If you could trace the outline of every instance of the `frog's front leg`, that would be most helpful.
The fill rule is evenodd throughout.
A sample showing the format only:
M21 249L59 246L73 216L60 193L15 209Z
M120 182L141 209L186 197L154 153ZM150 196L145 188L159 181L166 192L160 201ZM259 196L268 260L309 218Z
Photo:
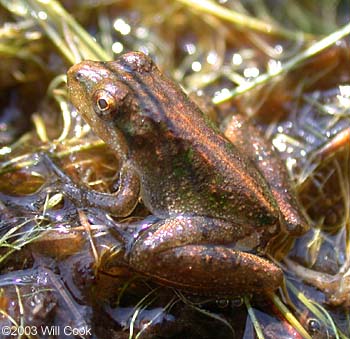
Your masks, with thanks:
M245 228L238 225L233 225L225 221L217 219L208 219L204 217L184 216L179 216L160 221L141 233L129 249L126 258L131 268L158 281L158 282L192 292L207 295L217 295L229 297L246 293L262 294L272 292L278 288L282 282L283 276L282 270L269 261L255 254L264 243L262 230L248 234L249 227ZM248 253L249 249L253 253Z
M119 173L119 181L118 190L113 194L104 193L89 189L73 182L48 156L44 155L44 160L59 178L60 182L57 186L60 191L72 201L79 206L84 207L88 206L103 209L117 216L128 216L134 209L138 201L140 188L139 176L129 162L125 161L122 166Z

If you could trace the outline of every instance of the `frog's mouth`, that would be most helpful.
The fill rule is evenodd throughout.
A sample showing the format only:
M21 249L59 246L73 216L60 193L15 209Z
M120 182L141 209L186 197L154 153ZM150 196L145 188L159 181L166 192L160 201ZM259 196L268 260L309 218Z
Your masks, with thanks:
M96 89L102 82L116 77L104 66L105 62L84 61L83 62L75 65L70 68L67 73L67 82L68 94L71 101L83 118L91 127L95 134L99 136L113 149L123 157L128 152L121 145L126 144L125 141L120 141L124 138L113 123L108 123L100 119L94 111L92 99L94 93Z
M103 70L100 63L91 61L85 61L75 65L70 68L67 73L67 84L68 92L70 99L73 104L83 116L86 119L90 120L93 115L91 101L90 99L94 88L107 74L104 74Z

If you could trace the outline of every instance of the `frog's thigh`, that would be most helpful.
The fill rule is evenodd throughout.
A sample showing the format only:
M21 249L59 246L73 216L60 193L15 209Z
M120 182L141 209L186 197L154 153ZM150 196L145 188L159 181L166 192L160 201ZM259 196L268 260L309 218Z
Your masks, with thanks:
M232 117L225 131L226 138L232 142L242 153L247 155L261 172L271 187L272 193L278 204L284 220L282 224L286 231L292 235L298 236L304 234L309 228L306 220L302 214L295 196L295 192L291 185L286 167L282 160L276 153L273 148L271 143L265 138L261 131L257 128L245 117L238 114Z
M162 253L157 253L145 262L134 262L134 268L166 285L173 286L185 290L208 295L234 296L246 293L252 293L256 294L273 292L281 285L283 277L282 271L276 266L267 260L249 253L242 252L223 246L219 246L187 245L187 246L175 248Z
M242 252L234 249L234 246L238 246L240 241L244 241L244 237L240 240L235 237L235 231L238 227L221 220L201 217L177 217L170 219L162 220L139 236L129 252L129 263L132 268L139 272L152 277L162 283L187 290L206 294L230 296L250 292L257 293L274 291L281 283L284 274L279 268L267 260L249 253ZM254 240L247 236L250 243L254 244Z
M229 244L230 247L255 249L266 246L263 239L270 238L266 236L267 229L263 227L255 227L251 225L243 224L237 224L223 220L199 216L180 215L171 218L160 220L144 231L138 237L134 243L130 252L133 258L147 258L148 255L166 251L176 247L180 247L191 244L201 245L214 244Z

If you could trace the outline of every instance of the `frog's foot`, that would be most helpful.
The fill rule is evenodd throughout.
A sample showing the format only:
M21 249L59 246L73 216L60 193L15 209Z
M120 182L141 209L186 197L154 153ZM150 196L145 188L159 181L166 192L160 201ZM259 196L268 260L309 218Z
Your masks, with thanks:
M77 205L83 207L92 207L102 209L120 217L129 215L135 207L138 201L140 185L138 176L129 163L124 163L120 172L119 187L117 192L110 194L104 193L89 189L78 185L72 181L70 177L59 168L49 156L43 154L43 159L47 166L55 173L59 180L55 185L56 189L60 190L67 197Z
M304 281L309 284L317 288L323 292L327 297L327 302L334 306L344 305L345 307L349 307L350 303L350 285L349 268L344 272L340 272L334 275L322 272L317 271L303 266L285 257L284 261L289 269Z
M201 217L180 217L163 220L149 228L135 240L127 255L127 260L130 267L138 272L151 277L160 283L194 293L206 295L214 295L228 297L249 293L260 294L271 293L281 285L283 278L283 271L268 260L251 253L244 252L250 247L252 251L258 245L257 235L241 235L241 239L237 238L234 232L238 227L218 219L208 219Z

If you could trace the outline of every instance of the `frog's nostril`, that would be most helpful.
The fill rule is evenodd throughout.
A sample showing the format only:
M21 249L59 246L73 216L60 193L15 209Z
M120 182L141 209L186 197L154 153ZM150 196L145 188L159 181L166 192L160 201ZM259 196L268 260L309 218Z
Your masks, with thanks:
M78 81L80 82L82 81L84 76L82 71L77 71L75 74L74 78Z

